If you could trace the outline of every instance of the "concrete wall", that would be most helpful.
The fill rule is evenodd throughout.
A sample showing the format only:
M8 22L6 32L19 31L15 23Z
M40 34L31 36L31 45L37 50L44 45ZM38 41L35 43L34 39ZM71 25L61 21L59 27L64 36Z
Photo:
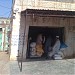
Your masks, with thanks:
M60 1L55 1L41 0L23 0L23 3L20 4L24 6L22 6L23 9L21 10L30 9L40 9L53 10L64 10L71 11L75 11L75 2L70 2L62 1L64 2Z
M51 10L62 10L71 11L75 11L75 0L74 2L70 2L62 1L64 2L60 1L55 1L41 0L16 0L14 5L13 10L15 13L15 10L20 11L18 12L28 9L38 9Z
M41 17L35 16L34 18L32 15L30 17L29 15L27 19L29 20L26 20L26 23L24 18L26 17L22 16L21 18L22 22L21 20L20 33L20 37L24 35L24 31L25 27L26 24L26 28L25 33L26 31L24 42L24 47L23 52L24 50L23 55L24 60L26 57L27 47L27 43L28 39L26 38L28 38L28 34L29 26L42 26L55 27L63 27L66 29L64 30L65 32L64 36L65 34L65 42L68 46L64 52L65 57L73 56L75 53L75 46L74 48L75 42L75 33L73 29L70 29L74 27L75 27L75 18L65 18L51 17ZM22 53L22 51L21 53L23 45L21 45L19 46L20 54ZM20 38L21 44L23 44L23 40L24 39Z
M20 22L20 13L17 13L15 16L15 18L13 20L12 30L11 35L11 46L10 59L12 60L16 60L18 53L18 46L19 38L19 34Z

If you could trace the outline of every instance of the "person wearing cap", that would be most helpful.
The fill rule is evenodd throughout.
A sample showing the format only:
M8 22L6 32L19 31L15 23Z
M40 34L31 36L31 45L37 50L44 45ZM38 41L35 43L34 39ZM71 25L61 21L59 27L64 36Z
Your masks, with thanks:
M59 52L60 48L60 43L59 36L56 36L56 40L54 46L53 45L52 50L49 54L50 58L51 57L55 56L53 55Z

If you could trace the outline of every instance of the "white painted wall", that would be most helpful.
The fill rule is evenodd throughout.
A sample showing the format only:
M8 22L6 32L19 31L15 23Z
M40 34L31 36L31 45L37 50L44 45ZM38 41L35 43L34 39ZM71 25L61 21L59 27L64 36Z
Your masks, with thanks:
M10 58L11 60L16 59L16 57L18 53L18 46L19 38L19 34L20 22L20 13L16 13L15 19L13 19L12 34L11 35L11 49Z

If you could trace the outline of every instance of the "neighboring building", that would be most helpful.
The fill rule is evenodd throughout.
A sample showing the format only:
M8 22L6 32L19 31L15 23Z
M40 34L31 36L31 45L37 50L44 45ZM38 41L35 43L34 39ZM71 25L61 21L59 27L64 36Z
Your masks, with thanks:
M0 17L0 51L7 51L8 49L8 33L9 29L10 19L8 18Z
M73 56L75 53L75 1L73 0L65 0L67 1L63 0L14 0L13 7L12 17L13 17L12 23L12 27L11 42L11 50L10 59L12 60L16 60L17 57L15 56L18 56L18 49L19 51L19 55L20 53L19 57L20 55L21 57L23 52L23 59L29 58L30 54L29 51L30 53L29 44L30 44L29 39L31 36L33 43L36 39L36 36L41 33L46 37L48 37L50 34L55 37L56 35L60 36L60 40L65 42L68 46L64 52L65 57L73 57Z

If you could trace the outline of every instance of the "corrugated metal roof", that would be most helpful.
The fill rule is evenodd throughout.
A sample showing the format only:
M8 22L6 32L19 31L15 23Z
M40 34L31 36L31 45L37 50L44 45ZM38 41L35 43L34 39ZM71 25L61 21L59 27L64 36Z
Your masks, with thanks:
M40 15L40 14L43 15L56 16L62 16L71 17L75 17L75 11L67 11L55 10L50 10L38 9L27 9L24 11L22 11L22 14L25 14L27 11L27 14L31 14Z

